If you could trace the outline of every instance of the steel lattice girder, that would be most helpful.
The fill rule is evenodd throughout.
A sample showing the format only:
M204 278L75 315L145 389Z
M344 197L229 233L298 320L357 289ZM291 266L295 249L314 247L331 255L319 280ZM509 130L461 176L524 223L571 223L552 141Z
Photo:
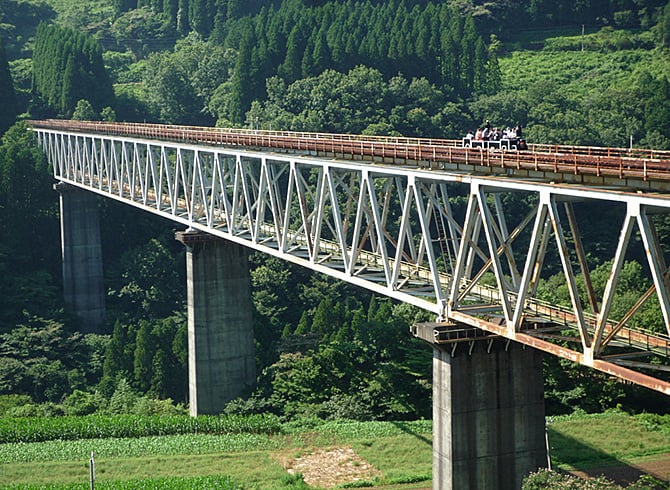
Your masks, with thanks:
M670 196L524 181L503 177L486 177L255 151L39 129L34 129L52 167L56 179L147 210L188 226L244 245L433 312L440 319L462 322L669 394L670 384L630 368L631 362L605 350L620 346L642 355L654 356L656 368L666 369L670 350L670 301L667 268L650 214L670 212ZM624 216L617 248L602 298L598 301L590 277L585 248L572 204L581 202L605 202L621 209ZM619 323L609 318L625 255L636 227L643 243L653 284ZM546 261L558 259L572 305L552 305L536 298L540 275ZM652 334L625 324L648 298L657 297L666 331ZM502 198L519 193L536 204L510 229ZM582 305L573 256L577 257L588 299L588 309ZM455 212L453 202L467 202L465 212ZM556 325L575 333L557 335ZM650 363L632 363L640 369L650 367ZM564 230L564 214L571 232Z

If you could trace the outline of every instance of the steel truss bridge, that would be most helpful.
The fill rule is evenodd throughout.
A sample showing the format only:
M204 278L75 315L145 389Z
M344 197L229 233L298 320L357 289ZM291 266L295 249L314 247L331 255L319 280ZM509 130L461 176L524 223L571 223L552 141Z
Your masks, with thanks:
M670 395L670 299L668 269L655 224L670 212L670 153L645 150L531 145L527 152L462 147L459 141L223 129L161 125L47 120L29 122L59 181L144 209L182 224L329 275L434 313L438 321L459 326L434 330L434 342L457 341L463 326L470 326L483 337L503 337ZM596 212L619 237L604 284L596 285L587 256L598 245L584 240L593 234L582 233L579 217ZM624 286L621 280L625 259L637 249L652 285L613 319L614 297ZM537 298L542 271L562 272L568 304L558 305ZM648 300L657 304L662 326L654 333L635 326L636 316Z

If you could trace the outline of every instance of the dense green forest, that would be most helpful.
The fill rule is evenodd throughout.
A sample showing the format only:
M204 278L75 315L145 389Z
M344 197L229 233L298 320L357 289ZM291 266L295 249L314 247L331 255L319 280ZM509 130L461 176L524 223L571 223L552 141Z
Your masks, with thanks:
M670 2L658 0L527 1L327 0L5 0L0 5L0 133L4 133L0 153L0 385L3 411L12 415L179 412L188 398L184 262L183 246L174 240L173 224L111 202L101 202L108 321L98 334L81 334L61 295L58 201L46 162L21 119L54 117L250 127L257 128L455 138L488 119L500 125L521 124L529 141L617 146L636 145L670 150ZM425 313L268 257L251 255L258 388L228 406L230 413L273 413L286 419L304 417L400 420L430 417L431 351L407 334L410 324L427 318ZM545 359L547 412L598 411L618 405L632 411L668 411L667 399L557 359ZM599 246L589 258L599 278L612 255L616 237L603 232L602 210L596 210L586 228ZM623 270L630 291L621 291L617 304L624 312L634 293L649 286L638 255ZM570 301L559 276L546 276L537 294L553 301ZM658 329L659 313L651 304L635 318L642 327ZM664 238L670 228L658 221Z

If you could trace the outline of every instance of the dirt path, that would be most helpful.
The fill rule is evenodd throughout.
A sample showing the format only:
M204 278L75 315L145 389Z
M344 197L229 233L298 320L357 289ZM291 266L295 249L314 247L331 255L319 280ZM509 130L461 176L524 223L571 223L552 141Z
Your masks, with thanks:
M346 446L327 449L318 449L304 454L297 458L282 462L289 473L301 473L306 484L329 488L346 483L351 483L374 480L376 476L381 476L380 472L355 453L351 447ZM670 453L666 453L649 460L633 464L592 468L587 470L576 470L568 472L582 478L593 478L603 476L624 487L635 482L643 475L649 475L666 482L670 481ZM405 488L401 485L382 488ZM422 488L421 485L412 488Z

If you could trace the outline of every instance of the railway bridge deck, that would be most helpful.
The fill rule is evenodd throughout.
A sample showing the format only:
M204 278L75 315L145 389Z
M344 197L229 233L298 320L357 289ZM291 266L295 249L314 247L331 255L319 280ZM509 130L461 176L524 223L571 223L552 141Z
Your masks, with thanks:
M665 255L655 229L655 219L670 212L670 151L529 144L528 151L466 147L458 140L244 130L146 124L46 120L29 122L50 157L57 179L152 211L206 232L272 254L434 312L440 321L457 321L669 394L670 322L670 292ZM580 225L581 203L596 203L616 210L611 232L620 234L606 287L596 296ZM622 318L609 317L626 253L636 239L644 244L651 285ZM550 254L564 273L571 304L554 306L535 297L542 269ZM648 300L657 302L666 329L652 332L635 327L635 315ZM505 199L519 193L535 204L512 220ZM452 208L453 197L465 203L458 212Z

